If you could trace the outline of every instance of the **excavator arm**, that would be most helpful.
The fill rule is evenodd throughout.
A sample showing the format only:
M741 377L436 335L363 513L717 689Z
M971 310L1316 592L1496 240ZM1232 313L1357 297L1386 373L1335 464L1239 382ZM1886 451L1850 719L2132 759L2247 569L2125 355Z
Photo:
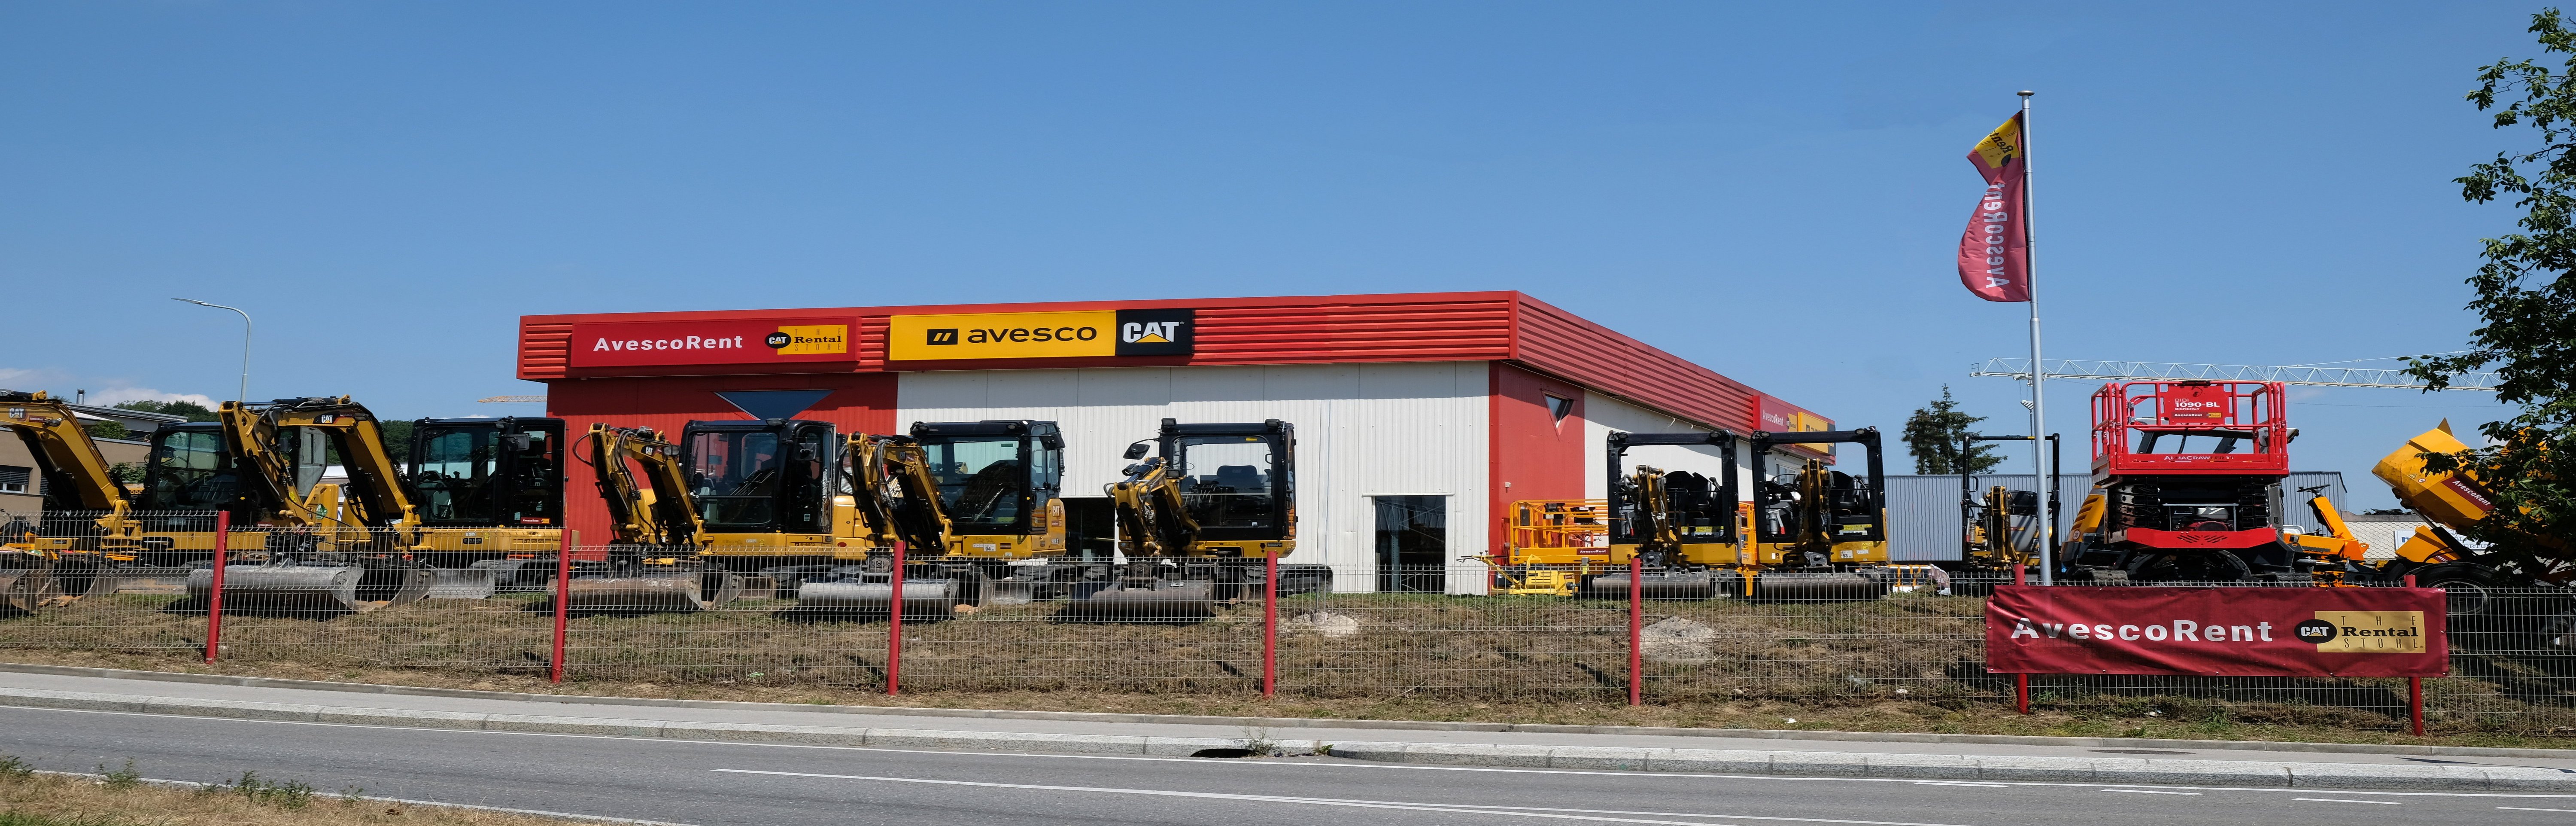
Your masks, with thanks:
M251 405L236 401L223 401L217 412L225 449L246 472L240 475L240 483L251 491L262 512L261 523L313 527L333 527L337 525L318 504L323 497L308 499L294 491L295 459L279 448L279 430L275 421L265 414L265 405Z
M594 423L590 432L593 474L612 519L615 543L622 545L691 545L703 532L703 524L692 503L678 449L650 428L624 428ZM637 479L635 467L644 469L644 479Z
M1115 509L1122 549L1130 558L1184 556L1199 538L1200 527L1189 514L1179 487L1179 480L1165 459L1157 456L1126 468L1126 478L1107 487Z
M847 438L845 455L850 459L845 471L851 478L858 512L870 533L869 539L874 547L885 548L900 539L916 553L936 555L946 550L952 525L942 505L936 480L932 477L925 452L918 441L909 437L860 433Z
M139 527L131 518L131 504L123 488L115 482L108 462L67 405L41 392L0 394L0 427L6 427L21 439L40 468L47 510L104 510L97 523L107 536L130 539L139 535Z
M287 467L290 473L277 479L291 479L291 462L274 450L274 434L289 428L310 428L328 435L350 480L348 489L359 507L350 522L372 528L395 530L404 545L415 543L420 524L418 513L401 484L401 468L387 447L379 421L368 409L345 396L278 400L265 407L263 417L270 439L255 443L263 447L260 465L265 470L273 465Z

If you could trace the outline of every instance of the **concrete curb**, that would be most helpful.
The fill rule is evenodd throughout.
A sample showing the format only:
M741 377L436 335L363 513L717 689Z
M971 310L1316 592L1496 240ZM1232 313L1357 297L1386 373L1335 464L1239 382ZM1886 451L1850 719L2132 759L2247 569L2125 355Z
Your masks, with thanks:
M2576 759L2576 749L2164 739L1740 729L1307 718L1243 717L800 704L508 692L0 662L0 672L394 695L644 707L720 709L976 719L1019 719L1082 722L1189 724L1258 728L1327 728L1402 731L1453 731L1706 737L1795 741L1968 744L2283 751L2325 753Z
M2286 762L1945 755L1376 742L1274 743L1283 754L1322 754L1346 759L1425 765L1949 780L2410 790L2576 792L2576 773L2540 768L2475 766L2397 766ZM1023 733L690 722L509 714L484 714L232 701L0 688L0 706L145 713L232 719L830 746L1186 757L1208 749L1246 749L1256 744L1238 739Z

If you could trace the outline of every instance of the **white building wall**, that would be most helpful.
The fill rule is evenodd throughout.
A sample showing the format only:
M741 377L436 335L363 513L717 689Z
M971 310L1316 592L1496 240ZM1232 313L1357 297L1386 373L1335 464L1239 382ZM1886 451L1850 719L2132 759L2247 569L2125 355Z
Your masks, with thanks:
M1602 499L1608 494L1607 435L1612 431L1642 433L1709 432L1709 428L1694 425L1683 420L1589 390L1585 399L1585 498ZM1631 446L1619 471L1625 475L1640 464L1722 478L1726 470L1720 449L1714 445L1692 446L1656 446ZM1750 485L1748 445L1738 440L1738 485Z
M1368 496L1437 495L1449 497L1448 536L1451 560L1487 547L1490 460L1488 367L1482 362L910 372L899 375L897 422L1023 419L1056 421L1065 435L1065 495L1099 497L1127 463L1120 455L1129 443L1155 437L1163 417L1188 422L1254 422L1275 418L1294 424L1298 438L1296 476L1298 548L1284 562L1337 565L1336 590L1362 591L1374 588L1374 508ZM1481 592L1480 565L1453 562L1452 588Z

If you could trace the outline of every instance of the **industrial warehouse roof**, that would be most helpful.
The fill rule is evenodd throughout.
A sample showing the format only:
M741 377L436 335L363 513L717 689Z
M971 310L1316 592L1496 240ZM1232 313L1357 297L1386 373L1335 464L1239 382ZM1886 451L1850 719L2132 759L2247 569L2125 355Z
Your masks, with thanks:
M1507 361L1706 426L1740 430L1792 430L1795 416L1813 413L1517 291L1097 302L1068 302L549 315L522 317L518 375L536 381L606 377L1160 366L1198 366L1445 361ZM982 318L1017 314L1038 320L1038 339L1014 338L1014 353L1039 349L1051 330L1073 330L1081 317L1126 322L1131 336L1122 343L1088 337L1040 357L948 359L926 356L975 348L924 349L910 339L926 331L931 345L956 344L961 325L974 335L1003 329L976 329ZM1181 319L1186 328L1148 327L1141 344L1131 331ZM1168 340L1150 331L1181 330Z

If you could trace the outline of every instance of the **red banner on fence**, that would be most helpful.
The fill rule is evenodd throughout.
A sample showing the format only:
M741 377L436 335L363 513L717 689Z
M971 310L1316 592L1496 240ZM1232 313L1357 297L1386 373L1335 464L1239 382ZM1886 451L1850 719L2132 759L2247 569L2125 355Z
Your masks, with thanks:
M2444 594L2436 588L2211 588L1999 586L1986 606L1987 668L1996 673L2261 676L2435 677L2447 673Z

